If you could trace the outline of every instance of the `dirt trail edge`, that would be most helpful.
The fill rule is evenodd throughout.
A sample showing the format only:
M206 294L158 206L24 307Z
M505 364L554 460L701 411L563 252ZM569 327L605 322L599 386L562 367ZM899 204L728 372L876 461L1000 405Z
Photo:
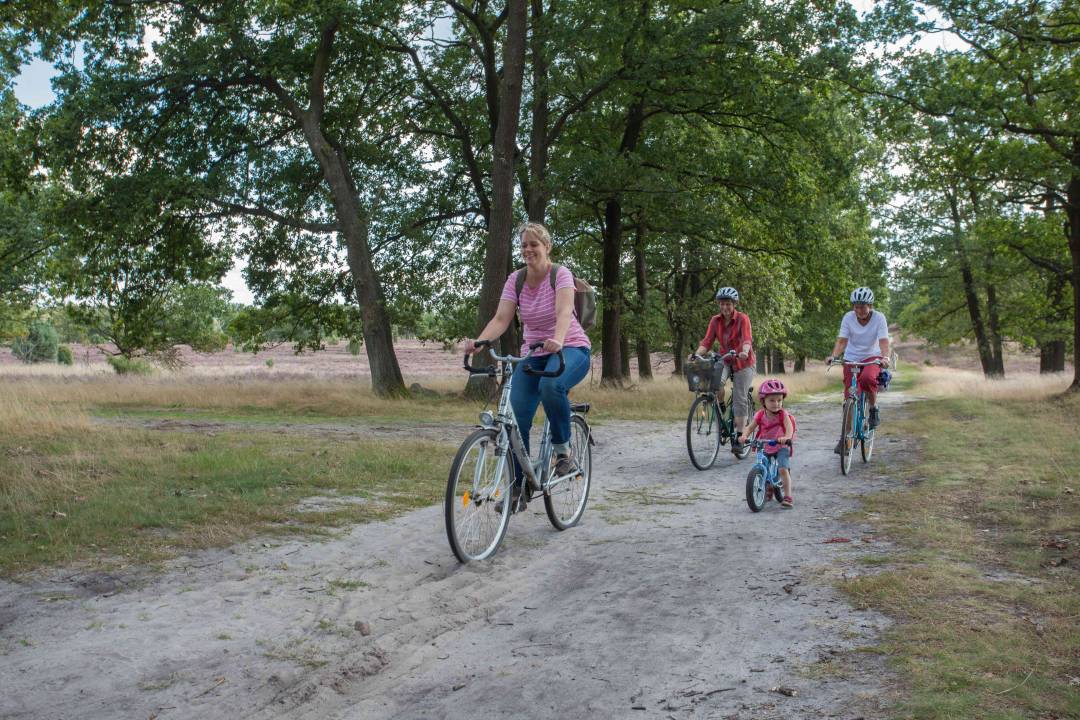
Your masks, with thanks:
M597 428L593 492L581 526L560 534L549 525L539 500L514 518L499 554L489 562L460 567L447 547L440 506L419 510L389 522L360 525L329 541L263 541L174 560L163 573L104 576L57 571L40 580L0 583L0 718L501 718L596 717L673 718L798 718L880 716L889 681L879 657L858 650L873 644L888 620L847 604L829 585L839 574L856 572L855 556L889 549L862 529L839 521L863 493L889 487L888 465L908 447L887 429L904 397L887 395L875 458L843 478L832 450L839 424L838 398L798 405L799 437L794 460L795 509L783 510L775 502L753 515L744 500L744 482L752 460L737 461L724 451L712 471L696 472L687 459L682 425L617 421Z

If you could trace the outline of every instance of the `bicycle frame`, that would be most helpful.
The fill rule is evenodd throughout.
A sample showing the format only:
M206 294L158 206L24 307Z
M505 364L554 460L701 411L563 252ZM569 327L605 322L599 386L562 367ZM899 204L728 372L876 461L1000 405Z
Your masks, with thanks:
M502 363L501 373L503 380L498 407L494 416L487 412L481 414L481 426L498 430L496 449L498 460L494 477L499 478L508 459L507 450L511 452L522 469L522 482L528 482L548 496L551 490L574 476L552 478L550 474L553 446L550 436L550 422L545 418L537 460L533 461L528 453L510 400L513 381L513 366L533 356L531 351L523 357L500 356L492 352L493 359Z
M774 487L774 489L782 489L782 484L779 475L779 467L775 455L766 454L764 450L764 445L758 445L755 463L753 467L761 467L765 476L765 483Z

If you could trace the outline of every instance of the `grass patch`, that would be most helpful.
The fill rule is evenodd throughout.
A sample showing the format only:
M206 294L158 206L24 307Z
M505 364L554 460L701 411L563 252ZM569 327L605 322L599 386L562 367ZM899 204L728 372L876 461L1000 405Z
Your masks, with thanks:
M880 610L901 621L885 637L883 647L908 687L899 718L976 718L991 719L1080 717L1080 633L1077 629L1080 606L1080 429L1072 419L1080 415L1080 397L1061 398L1050 391L1056 381L1025 378L1016 382L1028 390L1018 399L994 385L962 396L916 403L892 430L918 439L920 452L900 469L909 486L905 490L866 497L859 521L870 523L899 546L900 554L882 571L844 582L841 587L859 604ZM928 368L921 373L939 391L969 387L940 381L939 370Z
M257 533L317 533L342 524L388 518L400 512L438 502L454 450L453 445L415 440L394 440L342 442L327 438L252 432L227 432L213 434L169 433L80 425L74 428L43 418L38 424L26 419L0 438L0 573L9 574L42 565L114 556L122 562L155 560L185 549L227 545ZM297 505L305 496L337 494L365 500L338 504L317 512L303 511Z

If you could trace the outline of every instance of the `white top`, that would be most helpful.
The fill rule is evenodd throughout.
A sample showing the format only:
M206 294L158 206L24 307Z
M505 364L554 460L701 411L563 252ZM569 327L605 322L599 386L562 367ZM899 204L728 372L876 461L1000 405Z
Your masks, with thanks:
M887 322L885 316L880 312L874 310L866 325L860 324L854 311L848 311L844 316L840 326L839 337L848 339L844 353L843 360L853 362L861 362L872 357L877 357L881 355L879 340L889 338Z

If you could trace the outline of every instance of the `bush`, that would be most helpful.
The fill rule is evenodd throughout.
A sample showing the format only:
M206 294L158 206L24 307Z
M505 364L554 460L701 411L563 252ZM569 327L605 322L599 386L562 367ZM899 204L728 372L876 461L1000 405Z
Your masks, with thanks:
M70 366L74 364L74 359L72 351L68 345L59 345L57 352L57 362L61 364Z
M56 362L57 358L59 339L56 331L50 324L40 321L36 321L31 324L28 335L15 341L12 347L13 354L25 363Z
M268 368L273 368L274 364L274 362L273 358L268 358L265 362L265 366Z
M135 358L129 358L122 356L109 356L107 361L117 374L124 375L130 374L137 375L150 375L155 371L154 367L148 362Z
M354 356L358 356L360 353L362 345L362 340L357 338L350 338L348 345L348 352Z

